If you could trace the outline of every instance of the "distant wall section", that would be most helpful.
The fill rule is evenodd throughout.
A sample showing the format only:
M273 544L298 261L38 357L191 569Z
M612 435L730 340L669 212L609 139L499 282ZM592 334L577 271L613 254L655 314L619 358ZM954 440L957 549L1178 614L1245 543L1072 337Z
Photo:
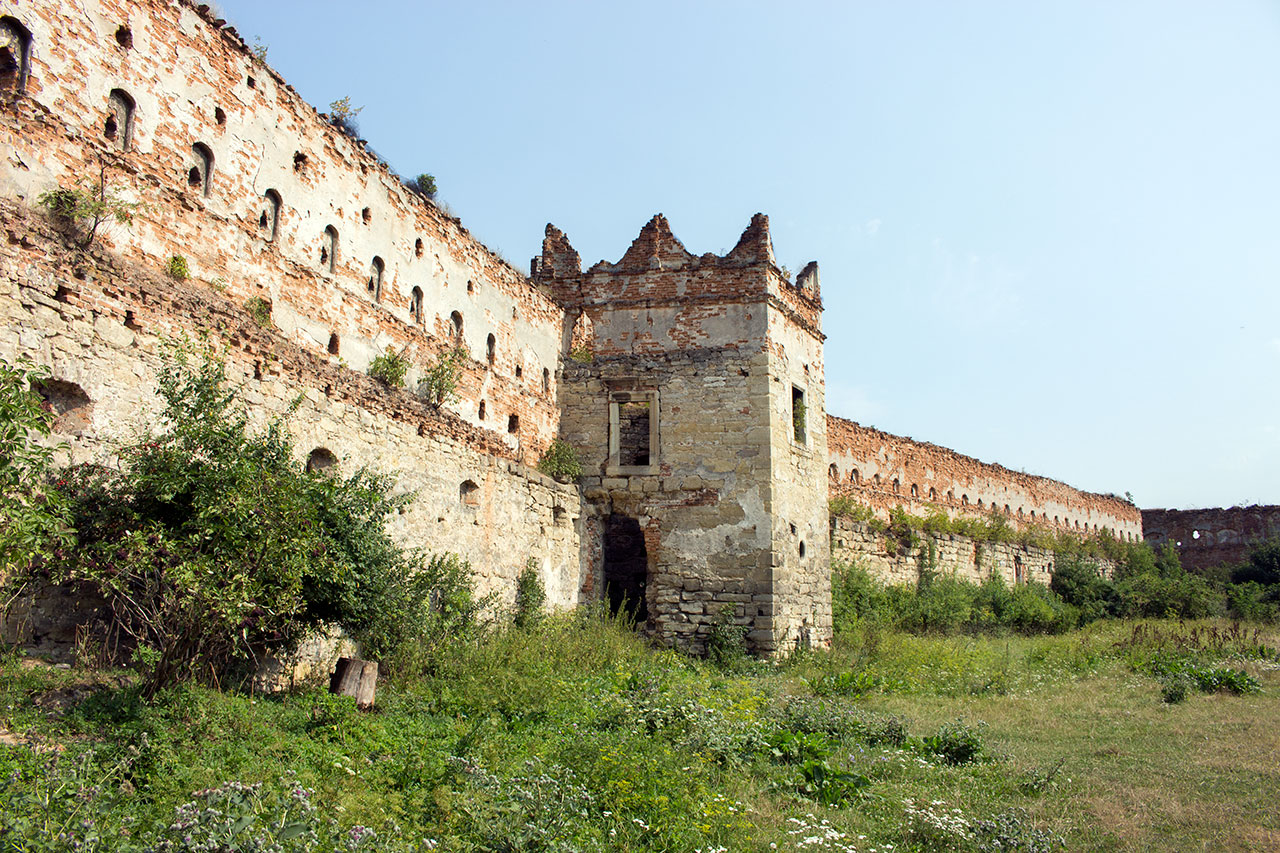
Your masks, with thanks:
M1141 511L1146 541L1156 547L1172 542L1184 567L1200 569L1246 562L1252 544L1274 537L1280 537L1280 506L1253 506L1243 507L1182 510L1150 509Z
M883 519L898 504L913 514L924 515L938 509L953 517L962 515L983 516L996 510L1015 525L1032 524L1081 535L1100 533L1105 529L1126 541L1141 541L1143 530L1143 515L1133 504L1120 497L1080 491L1058 481L1018 472L980 461L940 446L890 434L839 417L828 416L829 489L832 496L846 495L871 508Z

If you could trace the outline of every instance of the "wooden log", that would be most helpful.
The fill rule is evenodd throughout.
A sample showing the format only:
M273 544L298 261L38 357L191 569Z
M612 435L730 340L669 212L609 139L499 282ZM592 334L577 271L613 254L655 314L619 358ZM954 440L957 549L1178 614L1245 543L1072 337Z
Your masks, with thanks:
M358 708L366 709L372 707L375 699L378 665L376 661L365 661L357 658L343 657L338 660L331 678L329 692L337 695L350 696L356 699Z

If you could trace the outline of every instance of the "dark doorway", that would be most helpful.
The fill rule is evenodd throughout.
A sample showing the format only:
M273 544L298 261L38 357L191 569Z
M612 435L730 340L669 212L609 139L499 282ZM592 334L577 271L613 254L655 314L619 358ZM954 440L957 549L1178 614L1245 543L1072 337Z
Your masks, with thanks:
M611 514L605 520L603 548L603 566L605 591L612 614L623 613L637 624L643 624L648 618L645 590L648 567L647 553L643 532L638 521L625 515Z

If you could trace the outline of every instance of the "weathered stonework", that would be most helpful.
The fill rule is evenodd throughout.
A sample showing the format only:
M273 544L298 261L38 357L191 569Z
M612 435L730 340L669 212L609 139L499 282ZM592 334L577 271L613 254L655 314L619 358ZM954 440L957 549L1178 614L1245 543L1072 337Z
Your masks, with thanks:
M152 392L160 338L207 330L226 355L258 423L283 415L302 393L288 424L300 453L310 464L382 470L419 496L391 525L400 541L469 558L483 590L511 601L516 574L532 556L554 607L601 599L631 609L649 632L695 652L723 618L743 626L755 651L780 652L831 638L828 473L843 492L851 465L921 487L917 499L854 485L851 492L883 514L898 503L919 511L930 487L997 503L1141 536L1136 510L1119 499L1087 494L826 416L821 297L816 263L789 281L775 262L766 218L758 214L728 254L693 256L655 216L620 260L584 270L566 235L550 225L527 277L476 240L449 214L402 183L370 149L310 106L205 7L183 0L87 0L72 7L57 0L0 1L0 37L7 51L0 89L0 357L25 356L50 367L54 379L44 388L68 462L111 462L113 447L150 421L159 406ZM101 179L122 198L143 203L130 227L107 225L88 253L37 208L41 193ZM410 390L443 353L458 347L466 353L457 398L442 405L364 375L373 358L391 348L408 358ZM576 447L587 473L579 486L556 483L530 467L557 436ZM192 278L181 283L161 274L172 256L184 257ZM270 311L267 328L250 317L249 299ZM45 636L65 638L63 627L41 623ZM34 601L38 620L56 610Z
M1031 524L1084 536L1107 532L1126 541L1142 541L1143 515L1131 502L1117 496L1085 492L1048 478L1018 472L968 457L946 448L887 433L841 418L829 416L829 478L832 495L848 495L875 510L878 516L887 520L889 511L900 505L913 514L924 515L939 509L951 517L964 515L978 517L997 511L1015 526Z
M931 537L921 536L921 543L912 548L906 547L889 533L875 531L868 524L841 517L832 518L831 541L832 561L855 562L877 577L890 584L916 584L923 569L977 583L999 576L1009 585L1031 582L1049 585L1056 558L1054 551L1033 546L999 542L980 542L967 537L950 534L938 534ZM1102 558L1092 559L1104 576L1110 577L1116 568L1113 562Z
M1182 510L1153 509L1141 511L1146 541L1156 547L1173 542L1184 568L1202 569L1225 565L1235 565L1247 562L1250 548L1255 544L1280 535L1280 506L1253 506L1244 507Z

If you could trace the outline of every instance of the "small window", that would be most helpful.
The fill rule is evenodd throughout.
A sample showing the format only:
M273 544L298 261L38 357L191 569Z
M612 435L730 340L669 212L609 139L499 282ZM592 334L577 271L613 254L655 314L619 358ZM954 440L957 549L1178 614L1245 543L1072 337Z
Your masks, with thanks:
M946 499L948 503L954 503L955 499L953 490L948 490L947 494Z
M860 473L858 469L855 468L850 470L849 478L850 482L856 484L860 484Z
M900 493L900 482L898 478L895 478L892 483L892 489L895 494Z
M910 494L912 498L917 498L919 495L918 485L913 483L910 488Z
M967 494L962 494L961 498L961 502L962 506L969 506L969 499Z
M247 86L251 89L256 89L256 79L252 76L247 76L246 80Z
M197 190L204 196L210 196L214 158L210 149L202 143L195 143L192 147L192 163L188 172L188 184L190 188Z
M121 89L112 89L109 96L107 115L104 124L104 137L113 143L119 150L127 152L131 149L135 106L133 98Z
M466 480L461 483L459 489L459 497L462 505L470 507L478 507L480 502L479 487L473 480Z
M330 355L339 355L340 343L339 335L335 332L331 334L328 342L327 351Z
M878 473L873 476L873 485L877 488L879 488L881 484L881 478Z
M293 155L293 172L301 174L306 174L308 158L305 153L298 151Z
M929 499L932 503L937 501L937 493L936 488L931 487L929 491Z
M380 257L375 256L372 262L367 287L368 294L372 297L375 302L380 301L381 297L381 292L385 267L384 263Z
M7 16L0 18L0 89L12 89L20 93L25 91L30 68L31 33L15 18Z
M478 419L483 421L486 417L486 402L482 400L479 404L478 409Z
M806 443L807 425L807 411L805 399L805 391L797 386L792 386L792 422L794 439L798 443L802 444Z
M1010 505L1005 503L1004 507L1004 511L1006 515L1011 515Z
M460 345L462 343L464 326L463 318L460 312L454 311L450 313L450 319L452 327L452 333L456 343Z
M829 478L833 481L838 481L839 477L839 470L837 464L831 464L829 467Z
M984 508L984 504L983 499L978 499L977 504L977 508L980 510Z
M422 324L423 300L423 292L420 287L416 286L412 288L409 307L412 322L418 324Z
M130 49L133 47L133 38L131 30L127 25L122 25L117 28L114 36L117 43L121 48Z
M371 209L368 207L363 208L361 216L363 223L367 225L371 223Z
M515 368L515 376L517 379L522 378L523 374L523 369L521 365L517 365Z
M468 294L474 294L475 291L474 282L468 279L466 287Z
M422 258L424 251L424 245L422 240L423 239L419 238L415 240L415 245L414 250L416 258Z
M487 361L490 366L494 365L496 358L496 337L492 334L488 334L486 342L486 357Z
M550 392L551 382L549 369L543 367L542 374L542 387L544 392Z
M326 448L321 447L315 449L309 454L306 466L306 471L311 473L324 471L336 465L338 460L334 454Z
M226 122L226 112L220 107L215 107L214 113L215 123L219 126L224 126Z
M338 231L331 225L326 227L322 240L320 259L321 265L331 273L335 271L338 247Z
M520 424L518 414L511 414L508 419L508 433L514 434L519 432Z
M656 457L658 444L657 391L641 391L637 392L614 392L610 399L610 450L608 473L635 474L652 473L657 461Z
M265 240L270 242L275 240L278 232L278 226L282 202L279 193L273 189L268 189L264 194L263 202L258 223L259 234Z

